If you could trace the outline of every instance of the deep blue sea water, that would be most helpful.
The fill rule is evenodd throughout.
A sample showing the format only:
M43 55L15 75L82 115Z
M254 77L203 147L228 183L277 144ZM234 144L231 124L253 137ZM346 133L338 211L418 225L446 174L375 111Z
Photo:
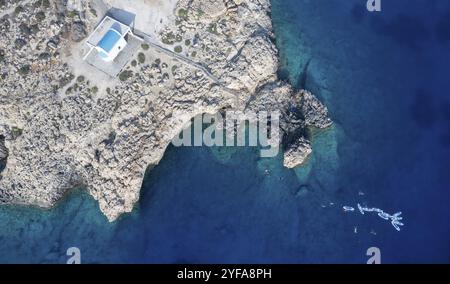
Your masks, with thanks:
M98 204L81 189L76 190L52 210L12 206L0 206L0 262L66 262L66 248L75 246L81 249L82 262L219 263L251 262L258 263L325 263L329 262L366 263L366 250L373 246L380 248L382 263L421 263L450 262L450 79L450 2L443 0L382 0L382 13L368 13L365 8L365 0L272 0L274 27L281 58L280 77L290 81L294 86L311 90L328 106L335 125L329 130L315 133L313 141L314 153L306 165L294 170L283 169L281 156L273 159L261 159L257 148L169 148L163 161L147 175L143 185L142 197L135 211L110 224L98 209ZM403 211L405 225L399 233L386 221L372 214L343 213L342 205L356 206L357 203L381 208L389 213Z

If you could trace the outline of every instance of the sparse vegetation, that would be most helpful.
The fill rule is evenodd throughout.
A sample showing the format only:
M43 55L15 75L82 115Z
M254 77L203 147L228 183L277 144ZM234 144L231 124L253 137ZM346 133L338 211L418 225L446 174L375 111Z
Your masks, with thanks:
M149 45L147 43L143 43L141 46L143 50L148 50L149 49Z
M178 67L177 65L173 65L171 69L172 74L175 75L175 73Z
M16 7L14 11L15 15L17 15L23 12L24 12L24 8L20 5Z
M20 67L18 71L19 74L23 76L27 76L25 75L29 74L30 70L31 70L30 65L25 65L21 67Z
M98 87L95 86L91 88L91 92L94 94L96 94L98 91Z
M145 57L144 53L140 52L139 54L138 52L138 61L141 65L142 64L145 62Z
M126 71L122 71L119 76L119 78L121 81L125 81L130 78L133 74L133 72L129 70L124 70Z
M26 41L20 38L18 38L14 41L14 45L17 50L19 50L23 48L26 45Z
M188 19L188 11L186 9L182 9L182 8L178 10L178 15L181 19L186 20Z
M27 36L31 35L32 32L28 25L24 23L22 23L19 25L19 29L21 33Z
M19 128L14 126L14 127L11 128L12 134L14 138L16 138L21 135L22 135L23 131L23 130Z
M59 84L60 88L64 87L65 86L71 82L75 77L73 74L69 74L69 76L66 76L64 77L59 80Z
M217 27L217 23L213 23L209 25L207 29L208 32L218 35Z
M38 24L34 24L30 26L30 30L32 34L36 34L40 30Z
M202 17L205 13L203 10L199 9L197 11L197 15L199 18Z
M182 48L181 46L176 46L174 49L175 52L177 53L181 53L183 49Z
M39 21L43 21L46 17L44 12L43 11L39 11L36 15L36 19Z
M73 18L79 14L75 11L69 11L67 15L68 17Z
M5 58L5 55L4 50L0 49L0 62L3 62Z
M37 8L40 7L48 8L50 7L50 3L49 0L37 0L37 1L33 3L33 7Z
M169 32L167 33L162 35L162 42L167 45L171 45L175 43L175 36L173 32Z

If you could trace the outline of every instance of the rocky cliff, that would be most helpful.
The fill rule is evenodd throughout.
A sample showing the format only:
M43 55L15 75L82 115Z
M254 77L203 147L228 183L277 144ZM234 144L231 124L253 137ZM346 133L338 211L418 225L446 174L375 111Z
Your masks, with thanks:
M295 91L285 82L278 81L276 73L279 65L271 24L269 0L180 0L175 7L175 22L167 24L157 40L165 47L197 64L188 64L166 54L152 50L151 46L143 44L136 58L132 58L118 78L110 78L101 82L94 73L79 73L73 63L79 46L103 15L94 9L91 2L79 1L79 6L65 0L0 0L0 137L4 137L0 150L2 159L6 158L6 168L1 172L0 187L0 204L31 204L49 208L73 186L84 185L98 202L103 213L112 221L125 212L130 212L137 200L146 168L158 164L171 140L190 122L191 118L203 113L215 113L222 110L280 111L283 146L285 150L285 167L299 166L312 151L306 132L309 127L325 128L331 124L326 108L310 93L303 90Z

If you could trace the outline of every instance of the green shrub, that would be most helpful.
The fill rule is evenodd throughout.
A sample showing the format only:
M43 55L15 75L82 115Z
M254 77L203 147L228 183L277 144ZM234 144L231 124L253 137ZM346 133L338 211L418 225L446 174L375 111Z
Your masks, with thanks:
M191 53L191 57L196 57L197 55L197 53L198 52L194 51Z
M16 49L21 49L26 45L26 41L22 39L18 38L14 41L14 45Z
M81 75L77 77L77 82L81 82L80 83L84 81L85 79L85 77Z
M46 17L44 12L43 11L39 11L36 15L36 19L39 21L43 21Z
M16 7L14 11L15 14L17 15L23 12L24 10L24 8L20 5Z
M171 45L175 43L175 36L173 32L169 32L167 33L162 35L162 42L167 45Z
M77 12L75 11L71 11L66 15L71 18L72 18L76 16L77 14Z
M133 74L133 72L128 70L124 70L126 71L121 72L119 76L119 78L121 81L125 81L130 78Z
M205 13L203 10L199 9L197 11L197 15L198 17L202 17Z
M188 11L186 9L182 9L182 8L178 10L178 16L183 19L186 20L188 19Z
M177 53L181 53L183 49L182 48L181 46L176 46L174 49L175 52Z
M95 9L91 8L90 9L91 14L92 14L96 17L97 17L97 13Z
M177 65L173 65L171 69L172 74L175 75L175 73L178 67Z
M213 23L209 25L207 29L208 32L212 33L217 35L218 34L217 27L217 23Z
M71 74L70 75L66 77L66 76L60 79L59 81L59 85L61 88L65 86L71 82L74 78L74 76L75 75Z
M16 138L21 135L22 135L23 131L23 130L17 127L12 127L11 129L13 137Z
M147 43L143 43L141 46L143 50L148 50L149 49L149 45Z
M186 46L190 46L191 44L191 42L188 38L187 40L186 38L185 43Z
M30 26L30 30L32 34L37 34L39 31L40 30L38 24L34 24Z
M25 65L21 67L21 69L20 67L18 71L20 75L24 76L28 74L29 74L30 70L31 70L30 65Z
M95 86L91 88L91 92L94 94L96 94L98 91L98 87Z
M134 68L137 64L137 61L136 60L132 60L131 63L131 64Z
M140 52L138 55L138 61L141 65L142 64L145 62L145 57L144 53Z

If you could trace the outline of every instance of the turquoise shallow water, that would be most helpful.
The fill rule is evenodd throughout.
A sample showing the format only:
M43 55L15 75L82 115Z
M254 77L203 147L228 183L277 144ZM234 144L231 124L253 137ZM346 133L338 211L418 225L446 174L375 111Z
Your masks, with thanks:
M66 248L73 246L80 247L83 262L215 263L220 262L272 262L281 263L366 262L366 249L374 245L381 249L383 262L450 262L449 191L450 180L447 173L450 165L450 106L448 77L450 29L446 14L450 12L450 5L445 1L383 1L383 13L367 14L362 0L273 0L272 16L281 58L280 77L290 81L293 85L311 90L325 102L335 123L333 128L314 134L312 156L306 165L295 170L283 169L281 158L260 159L258 150L253 148L170 148L160 165L146 176L139 204L134 212L111 224L99 212L97 203L80 189L74 191L52 210L5 206L0 207L0 262L66 262ZM403 210L405 226L399 233L386 221L371 214L343 213L342 205L356 206L357 202L381 208L389 213Z

